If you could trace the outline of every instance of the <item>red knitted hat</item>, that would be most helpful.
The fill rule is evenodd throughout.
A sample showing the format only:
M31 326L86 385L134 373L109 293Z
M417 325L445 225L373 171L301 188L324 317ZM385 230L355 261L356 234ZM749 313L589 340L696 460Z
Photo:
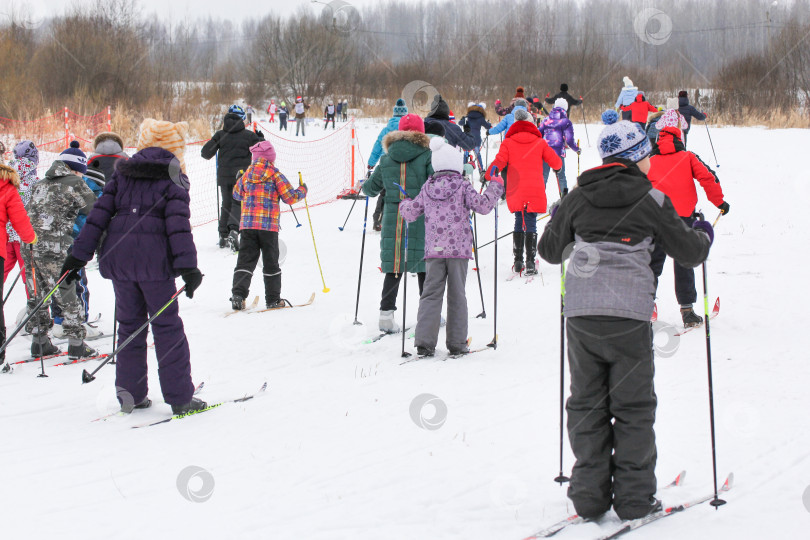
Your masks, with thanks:
M400 119L399 124L399 131L413 131L423 133L425 133L424 121L421 117L415 114L407 114Z

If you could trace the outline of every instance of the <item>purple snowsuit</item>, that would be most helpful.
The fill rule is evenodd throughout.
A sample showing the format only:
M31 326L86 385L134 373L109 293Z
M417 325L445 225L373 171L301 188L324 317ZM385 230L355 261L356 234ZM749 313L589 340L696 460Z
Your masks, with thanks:
M440 171L431 176L414 199L403 200L399 205L400 213L406 221L412 222L425 213L425 254L427 274L420 299L415 338L415 345L421 353L432 352L437 345L443 299L446 287L448 300L446 338L446 344L451 353L463 352L466 348L468 320L465 286L468 262L472 257L473 240L469 211L487 214L493 209L503 191L503 186L497 182L491 182L485 193L479 194L462 175L454 171Z
M118 161L113 177L107 183L73 246L73 256L88 262L92 258L97 246L100 272L103 277L113 281L119 327L119 342L123 342L176 293L175 279L183 270L197 268L197 255L191 231L188 186L188 178L171 165L175 155L161 148L151 147L136 153L131 159ZM194 389L191 377L190 354L177 302L173 302L152 324L159 368L158 373L165 402L171 405L182 405L191 401ZM130 393L135 405L147 398L147 332L143 331L119 354L116 369L116 386ZM99 247L99 242L106 231L106 237Z
M549 116L539 126L539 130L544 139L547 143L561 158L565 158L565 150L566 146L577 152L581 151L574 138L573 124L568 118L564 109L556 107L551 110ZM557 174L559 191L567 190L567 180L565 170L565 160L563 159L563 166ZM550 167L544 161L543 166L543 171L544 183L546 183L550 172Z

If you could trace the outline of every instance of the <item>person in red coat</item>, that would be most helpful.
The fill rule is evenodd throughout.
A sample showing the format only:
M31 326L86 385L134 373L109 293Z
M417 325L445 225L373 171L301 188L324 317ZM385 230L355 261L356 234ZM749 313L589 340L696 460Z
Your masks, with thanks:
M19 236L22 242L28 244L36 244L36 235L24 207L18 191L20 180L15 168L0 164L0 241L0 245L5 245L8 241L6 224L10 223ZM6 339L5 321L2 306L0 306L0 343L4 343ZM0 364L5 362L5 350L0 355Z
M515 214L515 223L513 237L514 271L521 272L524 268L523 258L524 242L526 253L526 275L533 275L537 273L535 261L537 241L536 219L538 213L546 213L547 203L542 171L545 162L556 172L562 168L562 161L555 151L546 143L526 110L518 109L515 113L515 121L509 129L497 155L485 175L486 180L508 170L508 182L506 190L506 199L509 211Z
M658 112L658 109L646 100L645 96L641 93L639 93L632 104L625 106L624 104L620 107L622 111L631 112L631 121L640 124L643 129L647 122L648 116L650 112Z
M665 127L659 132L658 139L659 154L651 157L651 166L648 177L653 187L668 196L681 219L691 228L695 220L695 209L698 200L695 179L700 183L711 203L718 207L725 216L729 211L729 204L724 201L724 195L717 175L695 154L686 150L683 144L681 130L676 127ZM694 270L683 266L674 260L675 290L683 321L685 327L698 326L703 323L703 318L694 313L693 305L697 298ZM655 277L656 289L666 258L663 246L656 244L651 259L650 265Z

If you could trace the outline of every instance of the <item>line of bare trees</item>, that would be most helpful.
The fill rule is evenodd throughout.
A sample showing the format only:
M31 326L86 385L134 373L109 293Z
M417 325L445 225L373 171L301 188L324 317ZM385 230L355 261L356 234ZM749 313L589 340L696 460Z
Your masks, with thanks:
M461 0L410 2L391 0L358 10L342 0L303 6L293 13L255 13L241 24L211 18L168 23L143 15L137 0L86 0L64 16L33 22L18 14L10 13L0 33L0 116L15 118L36 117L66 105L80 112L94 112L109 104L133 117L148 114L173 119L205 118L212 122L221 115L220 106L240 98L258 107L271 99L348 97L354 105L368 110L387 108L411 80L424 80L436 87L452 103L510 98L518 84L541 96L567 82L574 94L584 96L591 117L613 104L625 74L650 95L670 95L682 88L699 89L703 107L730 122L743 122L752 112L794 115L807 124L810 90L810 0L797 0L776 7L768 0L705 1L695 0L610 0Z

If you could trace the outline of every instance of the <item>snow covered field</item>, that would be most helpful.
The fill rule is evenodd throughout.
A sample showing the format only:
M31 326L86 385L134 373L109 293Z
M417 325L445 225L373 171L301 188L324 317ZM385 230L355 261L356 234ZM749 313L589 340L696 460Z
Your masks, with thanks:
M298 304L317 292L314 304L303 309L226 317L235 255L215 247L215 224L194 229L204 281L193 300L181 297L181 310L191 346L194 383L206 382L200 397L211 403L256 391L265 380L270 386L263 397L168 424L133 431L131 425L169 416L158 386L154 358L150 358L152 409L106 422L90 421L116 409L113 367L104 367L93 384L81 385L82 365L46 369L50 378L36 378L39 364L27 364L0 378L0 494L3 538L64 538L481 539L520 539L574 511L554 479L558 472L559 268L540 262L541 274L528 285L522 279L510 281L511 240L499 244L498 348L460 359L428 359L401 365L399 336L363 345L376 331L382 275L378 272L378 233L367 234L358 327L353 322L364 203L359 200L344 231L339 232L352 201L340 201L310 209L328 292L323 294L304 205L295 205L301 228L285 213L281 237L288 247L281 295ZM810 301L807 283L808 176L802 148L810 147L810 130L712 129L721 168L717 169L732 212L719 223L708 266L710 297L721 297L722 313L712 323L719 476L734 471L737 482L719 512L706 505L629 534L638 538L809 538L810 490L810 359L802 314ZM711 491L712 479L704 334L702 330L683 335L673 356L656 361L658 476L661 487L687 469L686 485L661 494L670 505ZM493 336L493 245L480 251L487 319L470 319L472 348L483 347ZM112 333L112 286L91 270L92 312L103 311L102 330ZM659 320L680 323L669 262L659 288ZM705 128L697 123L689 138L690 149L714 166ZM439 398L420 410L426 420L439 413L437 430L421 428L411 415L423 393ZM558 539L598 537L600 524L586 524L563 531ZM575 127L583 145L582 170L600 162L579 124ZM467 286L471 317L481 311L476 275L470 271ZM358 136L366 159L379 126L360 125ZM5 309L10 327L24 300L18 285ZM27 357L30 341L20 337L8 350L9 361ZM481 242L493 239L493 214L477 219ZM412 278L408 293L408 321L415 324L418 288ZM509 232L514 220L501 205L499 232ZM718 211L702 197L698 206L713 220ZM576 174L576 154L567 157L570 183ZM264 292L255 278L249 299ZM574 462L566 442L565 473ZM614 515L601 524L605 531L619 520ZM598 127L590 125L590 140L595 143ZM94 342L108 353L111 341Z

